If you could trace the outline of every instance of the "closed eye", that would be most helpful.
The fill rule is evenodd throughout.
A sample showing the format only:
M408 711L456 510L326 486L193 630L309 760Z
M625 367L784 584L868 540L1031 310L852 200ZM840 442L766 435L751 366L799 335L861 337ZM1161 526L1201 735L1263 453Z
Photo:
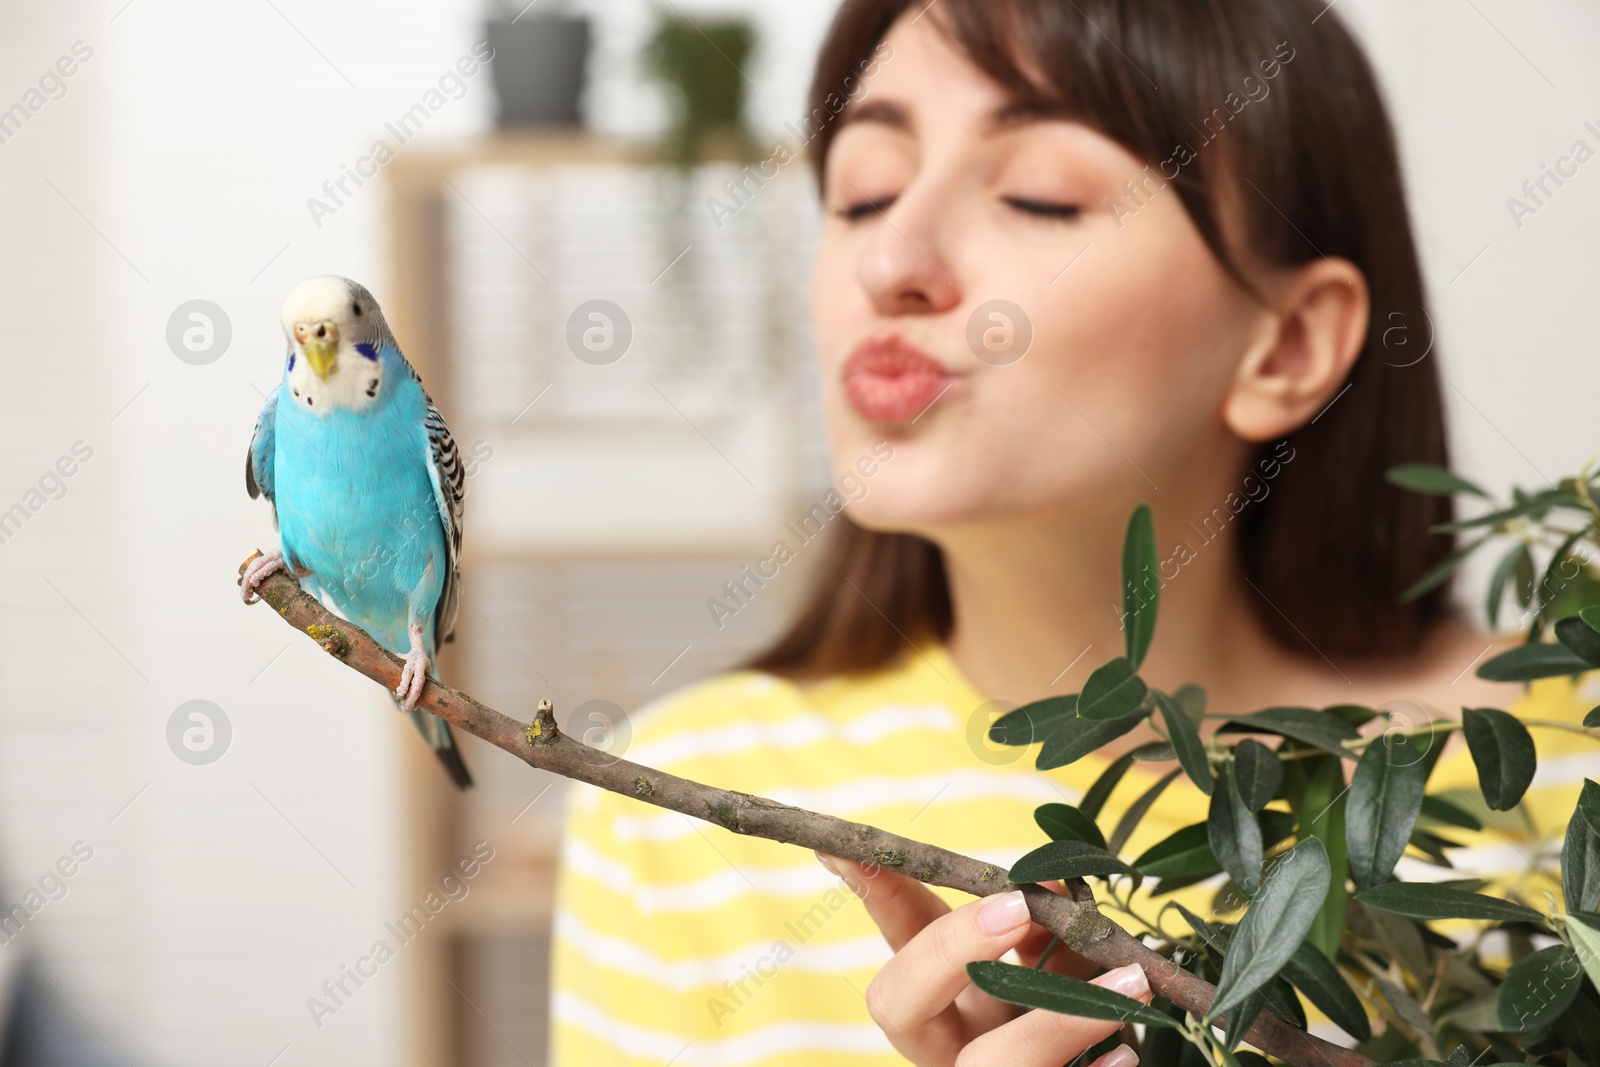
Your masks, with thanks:
M888 209L895 201L896 197L891 196L874 200L866 200L835 210L836 215L848 221L858 221L863 218L882 213Z
M1046 218L1067 220L1079 217L1082 209L1077 205L1048 202L1018 197L1003 197L1002 200L1009 206L1025 214Z

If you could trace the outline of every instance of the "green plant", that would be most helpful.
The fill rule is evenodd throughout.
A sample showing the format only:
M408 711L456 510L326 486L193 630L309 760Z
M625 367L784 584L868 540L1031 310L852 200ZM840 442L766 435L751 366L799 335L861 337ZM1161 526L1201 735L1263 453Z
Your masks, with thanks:
M744 67L754 45L754 29L742 19L698 23L680 15L663 18L645 49L644 60L647 72L667 85L673 94L675 117L667 139L669 154L685 167L700 158L703 140L711 131L727 130L744 140L743 114L746 82Z
M1304 1029L1303 995L1379 1062L1473 1064L1520 1062L1600 1065L1600 785L1586 779L1559 855L1563 908L1550 893L1530 894L1527 879L1501 897L1478 881L1407 882L1393 876L1406 851L1448 869L1451 828L1476 831L1517 811L1537 768L1529 727L1566 730L1600 741L1600 707L1577 724L1527 720L1493 708L1464 708L1461 721L1399 725L1384 711L1352 705L1208 711L1204 691L1191 684L1169 694L1146 685L1138 671L1154 636L1161 586L1150 511L1142 505L1128 523L1122 562L1125 654L1096 669L1078 694L1041 700L1004 715L989 728L992 741L1013 746L1043 741L1036 762L1041 771L1070 764L1148 721L1163 738L1113 761L1077 806L1046 804L1035 819L1052 840L1012 866L1012 882L1099 879L1098 903L1178 965L1216 984L1217 995L1205 1015L1183 1012L1158 998L1150 1009L1067 976L1001 962L970 965L973 982L1001 1000L1064 1012L1143 1023L1148 1027L1144 1063L1237 1065L1265 1060L1237 1048L1251 1021L1268 1012ZM1403 595L1411 598L1442 582L1468 555L1493 538L1512 540L1491 581L1487 612L1495 621L1508 594L1528 613L1527 642L1480 665L1478 675L1493 680L1527 681L1600 669L1600 577L1589 554L1600 544L1600 490L1589 470L1552 488L1524 493L1480 516L1435 527L1441 535L1469 531L1475 536ZM1120 851L1152 800L1180 772L1211 798L1208 817L1130 858ZM1172 761L1177 766L1135 802L1107 839L1100 826L1104 802L1135 760ZM1464 732L1482 794L1426 792L1449 732ZM1208 921L1170 900L1153 916L1140 913L1133 894L1152 880L1151 899L1226 873L1214 911L1230 921ZM1390 471L1391 482L1420 492L1488 497L1480 488L1442 468L1411 464ZM1476 920L1460 941L1432 924ZM1537 853L1528 859L1530 876L1545 865ZM1173 913L1188 930L1167 931ZM1549 551L1539 579L1534 560ZM1210 1023L1226 1014L1222 1036ZM1220 725L1203 739L1202 722Z
M1207 713L1205 692L1192 684L1169 694L1150 688L1137 674L1154 635L1160 593L1150 513L1141 506L1129 522L1122 562L1126 654L1097 670L1080 693L1030 704L994 722L989 735L999 744L1026 745L1041 739L1040 768L1070 764L1150 718L1164 736L1114 762L1076 806L1046 803L1034 816L1051 841L1004 871L989 863L870 826L681 778L590 747L560 731L547 699L527 725L431 679L417 705L533 766L741 833L812 849L980 896L1020 887L1033 919L1097 967L1141 965L1158 999L1151 1006L1039 969L985 961L970 968L976 985L1019 1005L1145 1024L1145 1063L1231 1067L1269 1062L1238 1047L1242 1039L1296 1067L1366 1067L1375 1060L1471 1067L1512 1061L1600 1066L1600 786L1586 780L1559 854L1564 908L1521 887L1496 897L1481 882L1394 881L1395 864L1407 848L1447 869L1450 828L1475 830L1516 810L1537 766L1528 726L1600 738L1600 707L1581 724L1520 720L1498 709L1464 709L1462 720L1360 733L1386 713L1359 706L1269 708L1251 713ZM1600 604L1596 603L1597 488L1588 470L1552 489L1522 494L1464 527L1518 538L1533 553L1554 542L1546 579L1527 595L1530 641L1481 665L1479 675L1522 681L1600 668ZM278 572L256 590L283 620L349 667L392 690L403 662ZM1128 860L1119 853L1160 790L1182 773L1212 798L1209 816ZM1137 913L1133 894L1150 878L1156 895L1228 874L1214 912L1233 917L1211 923L1169 900L1151 920ZM1464 732L1481 788L1466 795L1425 792L1446 735ZM1178 765L1128 808L1107 838L1098 825L1106 800L1136 758ZM1392 470L1391 479L1421 492L1482 494L1480 490L1442 469L1413 466ZM1360 1042L1353 1052L1306 1033L1301 995ZM1429 924L1453 919L1484 923L1460 944ZM1062 879L1070 892L1058 895L1032 882ZM1169 911L1186 922L1186 932L1162 929ZM1487 952L1492 939L1503 943L1506 967ZM1203 739L1198 724L1217 720L1222 728ZM1097 900L1085 878L1104 882ZM1101 909L1127 916L1126 928Z

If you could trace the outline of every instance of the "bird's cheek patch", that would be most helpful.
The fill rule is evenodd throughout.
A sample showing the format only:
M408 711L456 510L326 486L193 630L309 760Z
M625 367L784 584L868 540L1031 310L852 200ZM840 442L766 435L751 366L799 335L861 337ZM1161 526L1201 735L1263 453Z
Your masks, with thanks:
M376 362L379 358L375 346L370 343L359 343L355 345L356 350L365 358L370 361Z

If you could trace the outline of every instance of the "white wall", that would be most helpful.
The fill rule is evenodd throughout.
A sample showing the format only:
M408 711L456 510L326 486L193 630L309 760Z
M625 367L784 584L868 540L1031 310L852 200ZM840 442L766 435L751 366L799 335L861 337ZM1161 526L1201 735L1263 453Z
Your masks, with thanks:
M1535 214L1515 223L1506 202L1581 139L1600 154L1600 133L1584 129L1586 120L1600 130L1600 67L1592 59L1600 36L1600 7L1577 0L1528 5L1509 0L1415 0L1402 4L1378 0L1345 0L1335 9L1363 33L1378 65L1397 121L1417 229L1435 309L1458 464L1498 492L1515 480L1529 486L1570 474L1597 452L1591 412L1600 382L1600 345L1594 316L1600 281L1594 251L1600 243L1600 159L1584 167Z
M304 1003L401 910L395 741L404 740L382 693L322 658L263 609L240 606L231 579L247 549L274 541L268 510L243 494L242 458L263 392L275 383L282 349L275 311L288 285L311 272L382 279L382 193L371 186L318 229L303 201L372 141L383 119L407 108L470 43L474 11L464 2L214 4L179 0L15 6L0 14L0 98L8 105L77 39L94 50L61 99L46 104L0 152L5 238L0 244L0 314L8 325L0 494L7 507L78 439L94 449L62 499L48 503L0 551L0 898L9 904L80 838L94 856L6 953L37 951L62 994L134 1062L299 1064L400 1063L404 969L391 966L318 1031ZM164 339L169 313L193 297L217 302L232 320L232 348L208 367L179 362ZM166 721L180 702L213 700L232 721L232 747L212 766L187 766L166 747ZM486 75L432 120L428 136L476 128L488 104Z

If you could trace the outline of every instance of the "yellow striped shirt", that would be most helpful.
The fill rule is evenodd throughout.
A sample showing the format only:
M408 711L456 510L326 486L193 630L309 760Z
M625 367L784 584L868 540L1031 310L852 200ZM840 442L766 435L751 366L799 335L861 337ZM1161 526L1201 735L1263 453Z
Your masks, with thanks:
M552 1062L559 1066L671 1064L675 1067L787 1067L900 1063L863 1006L865 987L890 953L859 901L804 850L738 834L583 784L571 791L556 902L552 956ZM677 775L873 825L1004 866L1048 840L1031 818L1034 807L1051 800L1076 803L1109 762L1097 754L1046 774L1033 769L1034 749L998 749L982 740L995 710L964 678L944 647L926 646L879 672L801 685L754 672L729 673L686 688L638 713L627 758ZM1546 845L1533 844L1518 818L1475 834L1447 827L1441 833L1469 847L1452 852L1456 873L1402 859L1402 877L1433 879L1525 870L1535 848L1557 849L1584 775L1596 776L1596 751L1563 734L1534 730L1541 768L1526 802ZM1208 799L1181 777L1161 794L1123 850L1132 857L1181 827L1205 820ZM1536 683L1511 711L1526 717L1578 722L1599 699L1593 674L1577 687L1563 678ZM1430 780L1430 793L1477 783L1465 746L1455 737ZM1105 811L1116 816L1173 765L1134 763ZM1215 883L1176 895L1189 906L1204 909ZM956 891L935 889L955 906L969 899Z

